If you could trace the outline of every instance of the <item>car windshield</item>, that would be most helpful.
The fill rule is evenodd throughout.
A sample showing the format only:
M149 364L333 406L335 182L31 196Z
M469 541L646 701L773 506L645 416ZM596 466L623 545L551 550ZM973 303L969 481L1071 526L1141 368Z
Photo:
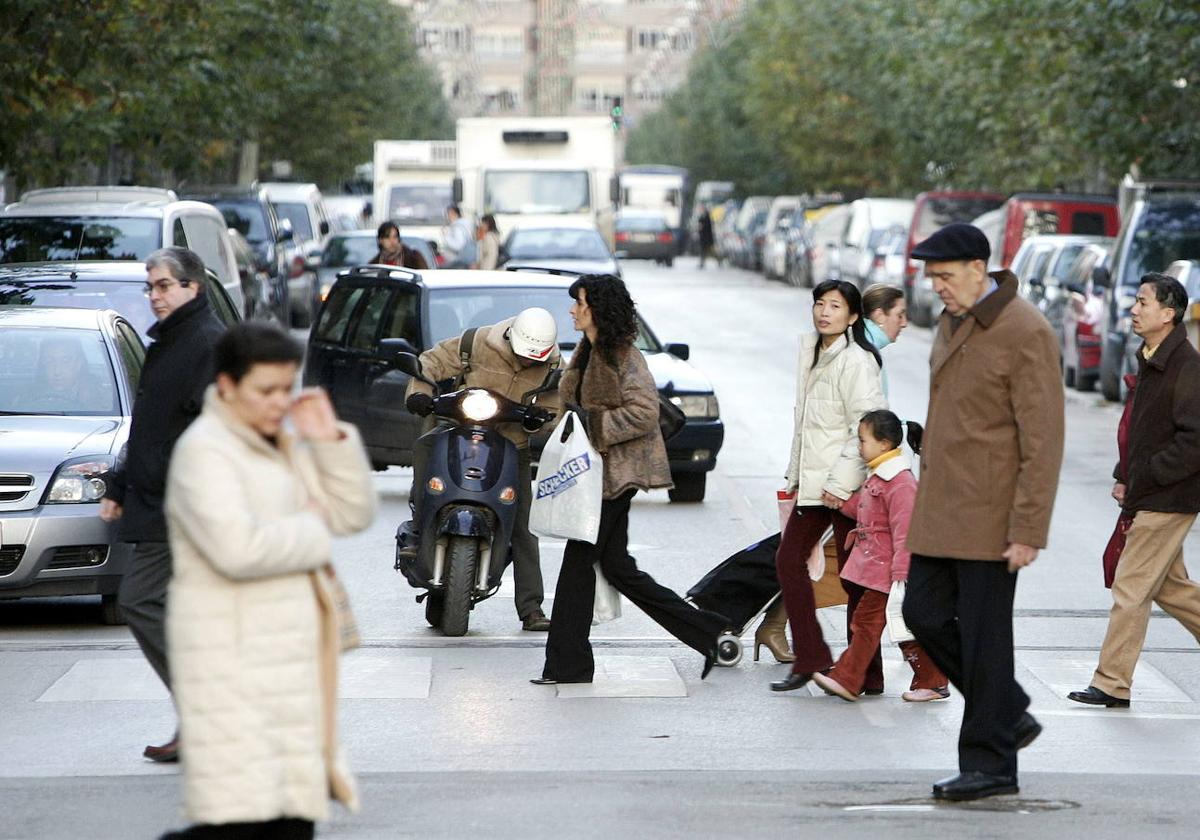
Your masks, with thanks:
M0 218L0 263L18 263L73 260L143 260L153 251L161 247L161 221L153 218L121 217L36 216Z
M0 331L0 415L114 416L120 413L114 372L100 332L92 330L37 327L6 327Z
M508 240L507 249L511 260L556 259L604 260L612 258L608 247L597 231L586 229L560 228L556 229L520 229L513 232Z
M42 307L62 307L95 310L111 309L116 311L132 324L143 337L156 320L143 292L142 281L71 280L67 277L25 281L0 280L0 306L19 305Z
M440 225L444 223L444 211L452 202L452 192L449 184L445 185L419 184L421 185L398 185L390 188L388 204L388 218L402 225L407 224Z
M578 342L580 334L575 330L569 311L573 302L564 288L496 287L458 289L437 289L429 291L429 313L430 337L435 343L460 334L468 328L490 325L513 317L525 308L538 307L548 310L557 322L559 344L564 348L574 347ZM635 343L642 352L658 352L660 348L639 320L639 333Z
M295 237L300 240L309 241L314 239L314 234L308 212L308 206L302 202L293 203L275 203L274 206L279 217L290 221Z
M587 171L490 171L484 175L484 204L486 213L515 214L568 214L586 212L590 207L590 195Z
M1065 244L1059 252L1050 275L1045 280L1046 285L1060 285L1066 281L1071 268L1077 257L1087 245L1085 243Z
M331 268L366 264L370 263L379 250L377 241L374 236L334 236L328 242L322 257L322 266Z
M618 219L616 223L616 230L632 232L658 232L666 229L666 224L664 218L653 216L626 216Z
M981 215L997 208L1003 204L1003 199L984 197L931 197L923 203L911 237L913 242L919 242L928 237L942 227L955 222L969 222Z
M244 236L250 243L257 244L265 242L270 238L268 233L266 220L263 208L258 202L251 200L216 200L210 202L219 209L225 219L227 226L236 230Z
M1120 282L1123 286L1136 287L1145 273L1165 271L1173 261L1200 259L1200 197L1183 199L1179 198L1148 202L1136 229L1133 233Z

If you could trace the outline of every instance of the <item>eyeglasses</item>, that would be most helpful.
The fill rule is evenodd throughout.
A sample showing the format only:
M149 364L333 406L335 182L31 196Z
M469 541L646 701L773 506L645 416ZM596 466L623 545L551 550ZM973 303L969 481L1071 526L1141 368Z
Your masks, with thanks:
M172 279L161 279L152 283L148 282L143 284L143 291L145 296L149 297L156 291L161 295L167 293L173 286L177 285L181 287L185 287L190 284L184 282L176 281Z

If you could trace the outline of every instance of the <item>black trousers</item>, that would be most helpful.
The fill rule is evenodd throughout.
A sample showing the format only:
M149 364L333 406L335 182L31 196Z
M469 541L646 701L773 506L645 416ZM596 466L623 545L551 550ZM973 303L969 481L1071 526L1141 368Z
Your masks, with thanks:
M1008 571L1006 562L934 558L913 554L903 607L904 620L922 647L964 697L965 704L958 746L960 771L977 771L1013 777L1017 776L1016 725L1031 700L1014 678L1012 614L1017 575Z
M169 690L170 677L165 634L165 611L167 590L172 574L172 559L169 544L165 542L140 542L135 545L131 566L121 581L118 592L118 601L130 631L150 665Z
M567 682L591 682L594 672L594 662L589 638L595 597L595 563L599 562L602 574L626 598L683 643L703 654L712 651L718 636L728 627L728 620L719 614L694 608L673 591L659 584L648 574L638 568L635 560L627 553L629 508L635 490L614 499L602 501L600 526L596 546L572 540L567 543L555 594L542 677Z
M161 840L312 840L315 835L315 825L312 821L294 818L281 818L263 822L251 822L216 824L199 824L178 832L172 832L162 835Z
M511 562L513 566L515 593L514 601L518 617L523 620L541 609L544 596L544 586L540 563L540 550L538 538L530 531L529 522L532 499L532 473L530 448L518 448L517 504L511 540ZM414 478L409 496L413 517L413 530L419 530L421 523L421 513L426 495L425 483L435 438L431 433L425 433L415 441L413 451L413 466Z

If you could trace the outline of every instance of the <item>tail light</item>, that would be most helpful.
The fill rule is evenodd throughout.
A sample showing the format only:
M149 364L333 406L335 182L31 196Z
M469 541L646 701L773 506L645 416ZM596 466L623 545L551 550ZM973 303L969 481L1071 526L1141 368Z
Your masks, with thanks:
M435 262L437 267L440 268L444 267L446 263L446 259L444 255L440 253L435 254Z
M615 234L615 242L626 242L630 240L630 236L628 232L621 231Z
M657 235L657 241L661 243L671 243L673 240L673 235L669 232L662 232Z
M291 266L290 275L291 278L297 278L303 275L305 271L305 261L302 255L298 255L293 258Z

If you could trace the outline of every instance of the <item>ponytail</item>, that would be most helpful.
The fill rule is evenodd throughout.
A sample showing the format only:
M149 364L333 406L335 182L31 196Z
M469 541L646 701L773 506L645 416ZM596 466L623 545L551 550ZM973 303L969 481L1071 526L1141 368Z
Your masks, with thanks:
M860 423L867 425L875 439L889 443L893 449L899 448L906 440L915 454L920 455L924 430L921 424L914 421L902 421L892 411L884 409L869 412L862 417Z

